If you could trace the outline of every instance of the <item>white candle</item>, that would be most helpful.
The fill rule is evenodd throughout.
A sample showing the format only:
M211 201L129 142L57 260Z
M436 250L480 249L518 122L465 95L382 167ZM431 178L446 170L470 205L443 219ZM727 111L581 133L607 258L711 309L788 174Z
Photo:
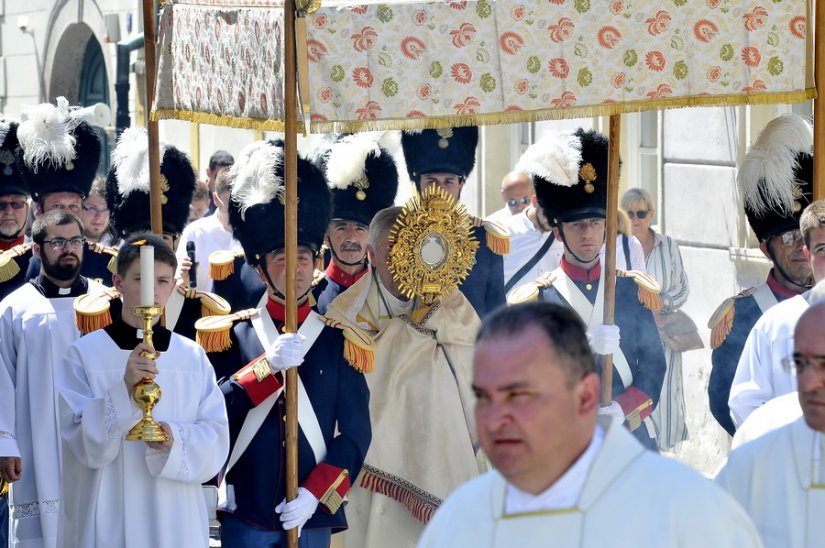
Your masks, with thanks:
M144 245L140 247L140 306L154 306L154 247L150 245Z

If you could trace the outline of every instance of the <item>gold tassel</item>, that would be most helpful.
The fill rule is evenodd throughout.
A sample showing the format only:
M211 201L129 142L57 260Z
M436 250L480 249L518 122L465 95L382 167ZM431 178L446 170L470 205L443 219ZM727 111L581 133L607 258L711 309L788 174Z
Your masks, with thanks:
M7 481L0 474L0 496L4 496L8 494L8 487L9 485Z
M345 339L344 350L344 356L347 362L357 370L362 373L371 373L374 369L374 353L355 344L349 340Z
M110 259L107 264L107 269L110 273L114 273L113 274L117 272L117 255L112 255Z
M226 264L220 264L210 263L210 276L213 280L222 281L226 279L234 273L234 260Z
M12 279L20 272L20 268L16 261L9 255L4 254L0 256L0 282L6 282Z
M227 350L231 347L230 328L213 331L206 331L196 330L196 342L203 347L206 352L219 352Z
M645 308L652 311L657 311L661 309L661 300L658 294L639 286L638 291L638 298Z
M735 313L735 308L731 305L729 312L725 314L717 324L711 329L711 349L715 349L722 345L732 329Z
M498 255L506 255L510 253L510 242L509 237L500 235L487 231L486 236L488 248Z
M112 323L111 315L108 307L103 312L91 314L87 314L76 311L75 312L76 325L79 331L85 335L106 327Z

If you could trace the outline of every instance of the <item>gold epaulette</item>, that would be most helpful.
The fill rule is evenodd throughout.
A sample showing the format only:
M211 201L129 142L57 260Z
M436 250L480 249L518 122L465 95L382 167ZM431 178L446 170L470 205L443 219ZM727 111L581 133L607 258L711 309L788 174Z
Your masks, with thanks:
M634 280L638 287L638 298L645 308L652 311L657 311L661 309L661 300L659 296L660 287L657 281L651 276L645 272L632 270L625 270L617 269L617 277L629 277Z
M512 291L507 299L508 305L512 305L530 302L536 302L539 300L540 290L552 286L556 278L552 271L547 273L535 280L519 286Z
M472 216L473 227L483 227L485 231L487 245L490 250L499 255L507 255L510 251L510 231L504 226L494 221L485 220Z
M10 280L16 276L20 271L20 268L15 259L25 254L31 249L31 245L28 243L22 243L0 253L0 282L5 282Z
M233 274L235 270L234 264L236 259L243 256L243 250L232 251L228 250L219 250L210 254L208 258L210 269L210 279L217 281L223 281Z
M374 369L374 361L375 343L372 337L365 331L355 326L347 324L321 316L322 319L327 326L342 330L345 339L344 352L344 356L347 362L354 368L360 372L365 373L371 373Z
M231 346L230 331L235 322L252 318L258 314L258 309L251 308L230 314L224 315L219 315L205 316L197 320L194 326L196 330L196 342L202 346L206 352L218 352L228 350Z
M198 299L201 304L201 316L205 317L217 315L226 315L231 312L231 308L228 302L222 297L214 293L203 291L188 287L181 280L176 287L177 291L187 299Z
M754 286L741 292L737 295L729 298L722 302L710 318L708 322L708 328L711 329L711 336L710 341L711 349L715 349L722 345L732 329L735 313L735 303L736 299L747 297L751 295L757 290Z
M113 288L106 288L93 294L88 293L77 297L73 304L75 315L76 325L79 331L84 335L106 327L112 323L110 311L110 301L121 298L119 292Z
M107 264L107 270L111 273L116 273L117 269L117 263L118 249L95 242L92 242L88 244L90 251L101 254L107 254L111 256Z

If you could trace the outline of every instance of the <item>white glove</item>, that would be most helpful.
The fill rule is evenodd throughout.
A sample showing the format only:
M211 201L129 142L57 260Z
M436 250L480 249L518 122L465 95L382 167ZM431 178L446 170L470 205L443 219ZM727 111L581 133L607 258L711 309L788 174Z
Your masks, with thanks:
M266 357L273 375L280 371L284 371L292 367L300 365L303 361L305 337L297 333L286 333L278 336L266 353Z
M614 325L599 324L592 327L587 333L587 337L591 348L594 353L603 355L612 354L619 350L620 344L620 331L618 326Z
M275 511L280 514L280 519L285 530L289 530L298 527L299 529L299 536L302 527L312 516L316 511L319 501L312 493L303 487L299 487L297 497L288 503L285 498L280 504L276 506Z
M625 413L621 407L616 401L612 401L611 404L605 407L599 407L598 411L598 415L603 416L607 416L611 417L613 422L620 425L624 423L626 419Z

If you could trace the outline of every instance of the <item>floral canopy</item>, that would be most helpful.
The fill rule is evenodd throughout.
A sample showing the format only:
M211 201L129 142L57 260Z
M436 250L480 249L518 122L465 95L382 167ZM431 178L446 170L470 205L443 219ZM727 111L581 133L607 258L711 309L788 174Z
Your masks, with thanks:
M464 0L379 3L327 2L305 19L305 33L299 36L307 51L298 57L309 82L299 91L314 132L433 127L516 122L597 115L684 106L798 102L814 97L810 2L805 0L668 0L653 2L625 0ZM283 5L273 0L181 0L163 5L159 30L159 67L153 116L260 129L283 130Z

